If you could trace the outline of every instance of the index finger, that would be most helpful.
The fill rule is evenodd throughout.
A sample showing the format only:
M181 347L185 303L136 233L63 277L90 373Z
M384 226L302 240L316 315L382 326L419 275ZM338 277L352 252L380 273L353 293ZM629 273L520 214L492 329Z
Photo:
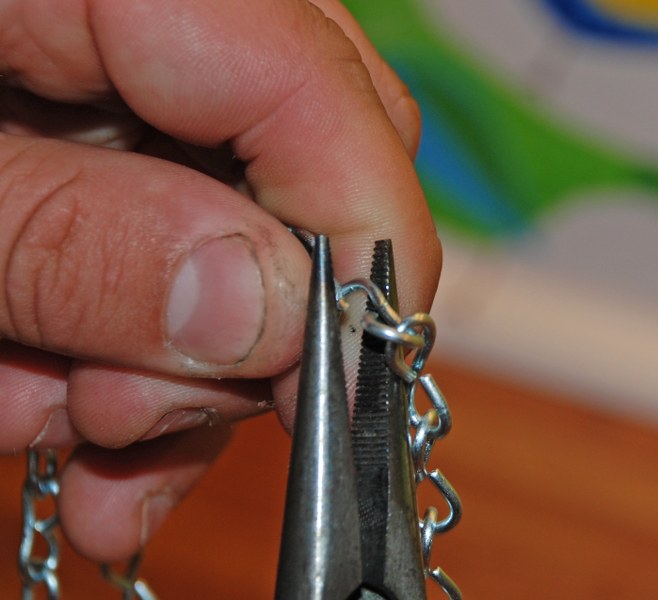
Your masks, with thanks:
M246 175L258 203L285 223L332 235L337 275L342 279L367 274L373 239L392 237L398 264L401 310L427 309L434 293L441 259L438 241L409 157L378 96L356 48L334 22L308 1L280 0L203 2L106 0L70 0L66 3L26 0L5 3L0 28L0 54L6 72L29 89L49 97L79 101L99 100L116 90L139 116L164 132L193 143L212 146L231 139L235 154L247 163ZM15 43L18 35L26 36L20 44Z

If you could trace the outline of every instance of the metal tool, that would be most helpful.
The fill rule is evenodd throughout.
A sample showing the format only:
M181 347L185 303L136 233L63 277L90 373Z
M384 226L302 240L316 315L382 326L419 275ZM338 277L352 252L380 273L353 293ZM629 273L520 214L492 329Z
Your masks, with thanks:
M414 478L407 433L408 414L401 382L387 364L384 343L365 334L362 343L352 428L350 424L340 336L339 311L328 240L320 235L315 241L312 276L290 469L276 593L277 600L418 600L426 598L424 574L414 490ZM390 242L377 242L371 278L393 305L397 302Z

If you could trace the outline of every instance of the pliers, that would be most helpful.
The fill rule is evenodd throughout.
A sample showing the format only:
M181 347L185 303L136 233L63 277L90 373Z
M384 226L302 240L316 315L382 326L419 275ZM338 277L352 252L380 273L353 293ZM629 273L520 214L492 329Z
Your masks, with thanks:
M386 363L385 343L365 333L362 340L354 408L350 425L341 343L338 302L328 239L319 235L314 242L312 273L284 520L276 590L276 600L426 600L426 593L415 494L414 474L407 435L408 418L402 383ZM384 292L394 309L397 302L390 240L376 243L370 279Z

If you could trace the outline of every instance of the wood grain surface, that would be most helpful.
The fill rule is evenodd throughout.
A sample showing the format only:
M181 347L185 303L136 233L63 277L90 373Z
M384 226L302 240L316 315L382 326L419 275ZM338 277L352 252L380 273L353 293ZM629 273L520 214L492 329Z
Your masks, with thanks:
M658 432L648 425L626 422L576 406L565 399L496 379L451 364L434 365L434 371L451 404L454 416L454 432L436 447L436 462L457 488L465 505L463 522L438 542L433 556L459 584L466 599L493 600L593 599L657 599L658 591ZM266 600L273 596L290 443L273 414L238 425L232 444L149 546L142 572L163 599L189 599ZM20 485L24 469L23 457L0 457L0 600L18 598L20 587L15 565L20 531ZM120 598L100 581L97 568L65 548L62 559L63 600ZM433 591L430 599L443 599L441 592ZM421 493L421 505L429 500Z

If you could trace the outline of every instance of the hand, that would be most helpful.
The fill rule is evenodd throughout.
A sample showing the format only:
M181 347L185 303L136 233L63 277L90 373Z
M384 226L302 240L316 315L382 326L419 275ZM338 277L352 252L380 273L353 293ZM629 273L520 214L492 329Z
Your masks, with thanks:
M0 429L0 452L91 442L77 447L63 473L60 506L63 527L78 550L93 559L107 561L128 557L141 546L223 447L230 422L276 405L285 423L291 423L309 269L309 258L283 224L330 235L338 280L367 276L373 240L390 236L394 241L402 312L429 309L441 268L439 244L411 163L420 135L416 105L337 0L209 0L190 3L174 0L68 0L9 0L0 7L0 257ZM231 172L240 176L225 184L227 147ZM216 427L192 428L207 422Z

